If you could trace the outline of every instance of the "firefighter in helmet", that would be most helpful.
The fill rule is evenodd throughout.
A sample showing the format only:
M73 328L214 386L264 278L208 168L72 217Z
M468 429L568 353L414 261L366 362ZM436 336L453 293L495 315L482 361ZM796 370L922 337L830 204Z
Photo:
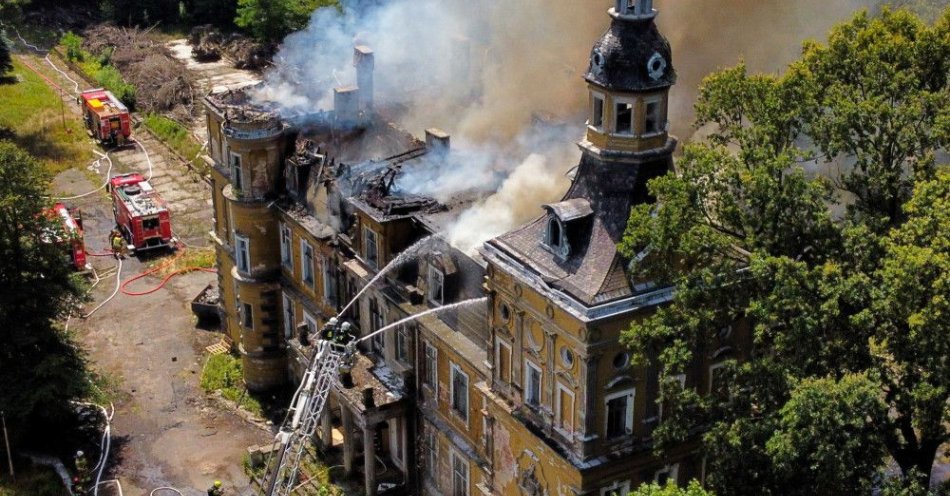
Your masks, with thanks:
M118 259L123 257L124 244L124 240L119 230L115 228L111 232L109 238L112 251L114 257Z
M80 495L85 494L87 489L89 476L88 471L88 462L83 451L77 451L74 458L74 462L76 470L76 474L73 479L74 489L76 493Z
M326 323L320 332L320 340L333 341L337 338L336 337L339 332L338 327L338 319L335 317L331 317Z
M215 480L213 484L207 491L208 496L223 496L224 492L222 486L222 482L219 480Z
M344 346L348 344L353 338L351 332L352 326L350 322L343 322L340 326L339 330L334 337L333 342L340 345Z

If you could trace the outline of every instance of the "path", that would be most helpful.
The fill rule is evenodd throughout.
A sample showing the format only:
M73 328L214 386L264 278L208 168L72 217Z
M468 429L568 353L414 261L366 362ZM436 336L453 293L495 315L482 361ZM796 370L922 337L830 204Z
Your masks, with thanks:
M217 276L198 272L174 278L164 289L145 296L118 295L88 319L71 319L70 328L80 339L94 368L117 380L119 391L113 423L113 451L108 471L121 481L124 495L147 495L158 486L174 486L187 496L201 496L213 480L221 479L231 494L251 494L242 465L247 446L265 443L273 438L269 432L224 409L198 387L205 347L221 339L218 333L197 329L187 303ZM145 132L135 132L135 136L149 153L148 159L140 147L129 146L109 153L113 161L112 174L131 171L148 174L150 157L152 183L169 203L176 235L194 247L207 244L212 212L209 187ZM66 202L82 209L88 251L107 252L107 236L114 223L108 195L103 191ZM109 171L107 161L103 160L90 166L78 166L59 174L51 184L54 196L71 196L95 190L105 179ZM41 57L31 53L22 55L52 82L71 92L74 87L66 78L83 81L60 65L65 75L55 72ZM93 290L87 312L110 295L116 287L116 276L108 276ZM146 263L133 257L123 261L121 280L146 270ZM117 263L112 257L90 257L96 271L102 274ZM77 119L80 111L72 96L64 96L69 114ZM150 277L138 282L133 289L146 289L159 281Z

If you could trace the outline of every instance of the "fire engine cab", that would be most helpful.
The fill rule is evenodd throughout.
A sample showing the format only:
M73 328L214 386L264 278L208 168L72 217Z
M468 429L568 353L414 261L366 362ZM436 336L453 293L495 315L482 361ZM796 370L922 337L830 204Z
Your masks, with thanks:
M83 271L88 269L84 244L84 237L81 216L77 210L71 210L62 203L56 203L49 212L49 217L54 221L60 221L62 224L62 235L65 239L56 236L57 243L62 244L66 262L76 270Z
M170 215L167 204L144 177L137 173L131 173L111 177L109 187L113 202L113 210L116 222L124 237L135 250L144 250L169 246L172 241L172 233Z
M125 105L121 102L109 91L99 88L82 92L79 97L79 102L81 106L85 125L87 129L94 138L104 144L121 145L131 136L131 123L129 111Z

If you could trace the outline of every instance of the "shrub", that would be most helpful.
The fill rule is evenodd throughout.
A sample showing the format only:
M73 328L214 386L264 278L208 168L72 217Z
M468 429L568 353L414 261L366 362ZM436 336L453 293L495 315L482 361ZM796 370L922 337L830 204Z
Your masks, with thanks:
M69 61L80 62L84 61L84 52L81 47L82 43L82 38L78 35L70 31L64 34L59 43L66 49L66 56Z

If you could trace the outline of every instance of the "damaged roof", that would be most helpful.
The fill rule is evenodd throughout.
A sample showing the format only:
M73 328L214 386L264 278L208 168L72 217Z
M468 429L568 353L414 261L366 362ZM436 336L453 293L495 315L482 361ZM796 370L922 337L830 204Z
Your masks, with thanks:
M550 288L561 291L588 307L599 305L637 294L627 271L626 262L618 250L632 206L649 201L645 185L648 180L664 173L672 167L672 158L658 153L633 166L629 163L601 161L585 154L582 158L576 176L562 202L545 206L550 212L563 214L570 219L567 226L569 249L566 257L546 245L547 216L542 216L523 226L489 241L485 256L492 258L490 248L499 250L536 275Z

